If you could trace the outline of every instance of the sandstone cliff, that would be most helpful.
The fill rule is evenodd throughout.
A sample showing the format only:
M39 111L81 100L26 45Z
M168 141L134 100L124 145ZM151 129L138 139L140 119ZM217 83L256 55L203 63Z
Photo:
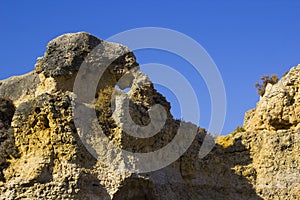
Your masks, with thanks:
M300 136L300 90L300 66L295 67L277 84L268 86L265 94L255 108L247 113L245 117L244 131L217 138L217 142L212 151L202 159L197 155L205 137L210 137L205 131L191 124L174 120L170 112L170 105L163 96L156 91L148 77L140 71L134 55L127 47L118 44L106 42L86 33L64 34L48 43L44 57L38 58L34 71L28 74L0 81L0 199L157 199L300 199L300 193ZM169 165L161 169L150 172L119 170L125 159L129 159L124 163L134 169L137 163L129 158L125 158L109 146L101 146L101 139L93 128L93 123L87 122L87 126L81 129L76 126L76 114L74 108L78 110L95 110L97 122L106 138L116 146L129 152L144 153L159 150L175 139L180 125L184 126L183 132L186 138L192 137L192 143L185 153ZM156 122L165 121L158 133L146 139L141 137L137 138L127 134L128 130L134 132L140 127L126 125L132 123L121 118L128 112L131 116L133 121L142 127L152 126L151 118ZM83 80L88 79L91 85L95 84L95 93L92 99L83 99L82 103L77 103L76 98L80 98L74 89L78 77ZM130 88L128 95L128 110L113 105L112 97L126 87ZM86 70L103 69L103 76L95 83L87 72L79 73L80 66L85 62L91 67ZM166 111L152 118L152 105L159 105ZM76 88L88 93L90 85L79 84ZM106 159L113 157L112 168L97 156ZM152 160L148 165L156 166L156 160ZM196 136L189 133L191 129L196 130ZM169 155L160 155L162 159L167 159ZM100 148L95 152L88 147ZM86 59L91 52L96 55ZM96 52L92 52L96 46L100 47ZM83 132L85 137L86 141L82 140ZM120 89L114 88L117 83ZM84 132L87 127L90 132ZM120 103L127 103L124 99Z

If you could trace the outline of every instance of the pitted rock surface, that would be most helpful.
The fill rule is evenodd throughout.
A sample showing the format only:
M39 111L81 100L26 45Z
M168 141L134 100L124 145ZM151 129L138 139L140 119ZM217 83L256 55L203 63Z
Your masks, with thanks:
M44 56L38 59L34 71L28 74L0 81L0 199L113 199L138 200L149 199L153 200L176 199L180 200L219 199L300 199L300 181L299 172L300 166L299 93L300 67L295 67L277 84L269 86L255 109L246 114L244 127L245 131L219 137L212 151L203 158L199 158L199 151L205 137L211 137L206 131L191 124L174 119L170 112L171 106L164 96L156 91L150 79L140 71L134 55L127 47L119 44L106 42L87 33L82 32L63 35L49 42ZM146 173L134 173L130 171L114 170L96 158L81 139L82 131L74 125L74 108L83 108L94 109L103 134L117 147L132 152L146 153L157 150L165 146L174 138L181 123L197 129L197 133L189 149L173 163L159 170ZM77 95L74 91L74 83L82 64L87 64L94 68L105 69L104 74L99 81L93 101L76 104ZM154 104L160 104L165 111L167 119L162 129L155 135L149 138L135 138L124 128L127 122L121 116L129 112L133 122L141 126L147 126L151 121L149 112ZM114 105L114 97L127 87L131 90L128 92L129 108L125 110ZM103 156L112 156L113 148L106 146L102 146L98 136L99 132L90 132L89 141L103 151ZM124 161L121 155L115 155L116 166ZM89 78L84 73L81 78ZM116 57L112 63L108 61Z

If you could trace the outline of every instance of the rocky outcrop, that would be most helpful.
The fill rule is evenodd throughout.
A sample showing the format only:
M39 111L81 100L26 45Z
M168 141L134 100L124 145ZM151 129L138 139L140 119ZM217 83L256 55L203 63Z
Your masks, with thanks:
M266 88L265 94L262 96L255 109L251 110L246 113L244 125L246 129L251 130L269 130L292 129L299 129L300 121L300 77L299 79L300 71L300 65L293 67L276 85L268 84Z
M156 91L148 77L140 71L134 55L128 48L119 44L105 42L87 33L75 33L61 36L50 42L43 57L38 59L34 71L23 76L10 78L0 82L0 199L176 199L298 199L300 195L299 120L297 109L299 109L299 66L294 68L276 85L267 87L267 91L258 104L256 109L249 111L245 118L245 131L219 137L212 151L203 158L199 158L199 151L203 144L205 137L211 137L206 131L191 124L173 119L170 110L170 105L163 96ZM178 133L184 134L183 140L192 139L188 150L174 161L160 169L152 171L139 171L142 165L123 151L144 154L166 148L171 141L176 140ZM93 114L94 110L96 122L92 120L84 120L84 126L78 126L78 113L88 118ZM172 153L177 153L175 145L172 152L165 152L159 155L159 159L168 160ZM93 75L99 70L103 72L100 80L93 81ZM158 160L141 163L148 166L157 166ZM91 89L95 84L95 92L91 98L87 95ZM156 134L151 133L157 124L161 125ZM126 87L130 89L126 96L123 91ZM106 146L104 141L112 142ZM77 80L89 80L78 83ZM125 117L130 114L131 120ZM112 163L104 162L109 159Z

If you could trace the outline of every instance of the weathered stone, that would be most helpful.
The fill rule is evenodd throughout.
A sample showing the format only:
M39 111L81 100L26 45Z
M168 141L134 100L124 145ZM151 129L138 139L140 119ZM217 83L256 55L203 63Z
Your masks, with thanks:
M244 127L249 130L275 130L295 128L300 124L300 65L292 68L289 73L284 76L278 83L273 85L271 83L267 86L265 94L262 96L255 109L248 111L245 117Z
M39 58L35 66L36 73L40 74L40 78L44 83L44 87L40 88L41 91L45 90L45 86L47 91L63 90L72 91L76 76L82 64L89 65L89 69L92 70L99 68L107 68L104 73L105 73L100 83L114 85L118 78L119 78L130 68L137 66L135 57L131 51L126 47L120 44L105 42L85 32L81 32L77 33L65 34L49 42L47 49L43 57ZM81 73L79 78L91 78L85 76L85 74ZM50 84L53 86L49 88Z
M204 159L199 159L199 151L205 137L210 137L206 131L188 123L173 119L170 110L170 103L156 91L148 77L140 71L134 55L128 48L118 44L106 42L86 33L76 33L61 36L49 42L44 58L38 59L35 71L23 76L11 78L0 82L0 96L7 98L0 101L0 199L149 199L153 200L174 199L299 199L300 177L299 178L300 160L299 97L300 67L295 67L277 84L267 87L267 91L255 109L247 113L244 127L246 131L219 137L212 151ZM94 154L82 138L83 133L102 153L103 157L112 157L115 165L131 164L133 168L135 163L129 159L125 162L121 153L114 154L116 146L129 152L146 153L158 150L170 143L178 133L180 125L185 125L186 137L190 137L188 128L196 128L196 136L189 148L178 160L160 170L146 173L136 173L126 170L115 170L93 156ZM97 86L97 92L93 101L77 101L78 96L73 89L81 65L89 65L95 70L104 69L104 73ZM159 116L154 116L156 120L167 118L161 129L153 136L146 138L137 138L130 135L134 131L138 134L142 127L153 126L151 122L151 108L158 103L166 113L158 112ZM86 127L76 128L74 108L91 110L95 112L97 122L102 130L98 132L93 131L94 121L87 120ZM115 106L116 98L126 87L130 89L127 96L129 107ZM104 139L98 136L102 133L106 135L105 139L111 141L114 146L104 146L102 143ZM122 117L129 114L136 126L126 126L127 120ZM81 73L79 78L92 81L88 73ZM83 85L80 89L84 91L90 89ZM157 160L144 165L156 164ZM160 157L168 156L168 152ZM84 133L84 128L90 129ZM89 111L85 117L89 118Z
M12 100L16 106L22 102L29 99L34 97L35 96L36 88L40 86L40 81L39 77L35 72L31 72L22 76L14 77L1 81L0 82L0 96L8 98Z
M72 73L76 73L79 69L86 56L97 46L103 41L87 33L81 32L82 33L67 34L60 36L48 43L47 50L42 58L39 58L37 63L35 66L37 74L43 72L46 77L56 77L60 76L71 75Z

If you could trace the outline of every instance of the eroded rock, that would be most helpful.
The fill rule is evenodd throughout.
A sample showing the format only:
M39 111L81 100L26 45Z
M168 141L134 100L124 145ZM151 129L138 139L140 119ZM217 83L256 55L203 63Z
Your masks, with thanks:
M0 199L164 199L299 199L299 188L299 122L299 66L294 68L277 84L267 88L266 93L254 110L248 113L245 122L246 131L219 137L214 149L203 159L199 159L199 151L205 137L210 137L206 131L188 123L173 119L170 110L170 103L156 90L148 77L140 71L134 55L128 48L119 44L106 42L86 33L65 34L51 41L43 57L38 59L35 70L29 74L0 81L0 95L12 100L0 100ZM156 151L166 146L175 138L180 125L184 125L186 137L192 137L192 143L184 154L171 164L161 169L145 173L133 172L125 168L121 171L119 165L130 165L134 169L136 161L127 158L113 149L119 148L129 152L144 153ZM148 138L136 138L130 135L132 129L143 130L136 126L126 127L127 120L122 118L129 113L133 122L140 126L152 125L150 111L155 104L160 104L166 115L161 114L155 119L160 120L167 117L163 127L157 134ZM81 99L74 89L75 78L90 80L92 84L98 84L92 101ZM99 82L88 79L92 76L88 72L78 73L81 65L89 65L91 70L105 70ZM115 97L126 88L130 89L127 95L129 106L126 110L115 105ZM86 109L86 125L80 128L76 126L76 112L80 112ZM117 169L111 168L108 164L96 158L100 155L111 159ZM89 85L78 85L80 91L89 91ZM103 146L103 139L112 142L112 146ZM100 125L101 131L93 128L96 122ZM195 135L189 135L189 129L196 129ZM88 148L87 141L99 150ZM93 112L96 117L96 121L89 120ZM165 152L160 158L167 158L169 152ZM160 160L156 160L151 163L143 163L147 165L156 164ZM89 140L82 140L82 136ZM101 133L104 137L99 137Z
M292 68L289 73L284 76L278 83L273 85L269 84L266 89L265 93L258 103L255 109L247 112L245 118L244 127L249 130L275 130L295 128L299 128L300 120L300 65Z

